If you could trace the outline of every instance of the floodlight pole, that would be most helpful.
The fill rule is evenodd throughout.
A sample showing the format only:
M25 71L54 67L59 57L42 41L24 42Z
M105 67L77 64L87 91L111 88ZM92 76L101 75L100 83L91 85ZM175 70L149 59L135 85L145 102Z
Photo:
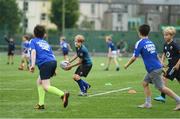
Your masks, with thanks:
M65 0L61 1L63 2L62 5L62 34L64 37L65 27Z

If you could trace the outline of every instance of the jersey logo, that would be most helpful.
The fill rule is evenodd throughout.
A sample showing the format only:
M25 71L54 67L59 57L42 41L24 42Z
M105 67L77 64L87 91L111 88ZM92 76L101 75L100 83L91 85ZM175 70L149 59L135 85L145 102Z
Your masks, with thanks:
M174 47L170 46L170 50L174 49L172 48Z
M167 50L167 47L165 45L165 50Z
M166 57L169 58L170 56L170 52L166 52Z
M80 53L81 58L83 55L83 53Z

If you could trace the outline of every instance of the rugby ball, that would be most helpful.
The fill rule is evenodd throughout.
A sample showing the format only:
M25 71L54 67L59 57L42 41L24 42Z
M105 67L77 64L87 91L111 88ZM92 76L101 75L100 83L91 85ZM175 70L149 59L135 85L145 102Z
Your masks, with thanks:
M63 61L60 63L60 67L65 70L66 66L67 67L69 63L69 61Z

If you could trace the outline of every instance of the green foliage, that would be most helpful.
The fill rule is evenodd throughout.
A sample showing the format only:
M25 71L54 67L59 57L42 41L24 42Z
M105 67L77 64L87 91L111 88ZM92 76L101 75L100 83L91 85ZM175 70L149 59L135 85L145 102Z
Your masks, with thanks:
M18 7L15 0L0 0L0 28L4 30L4 32L11 34L14 34L18 29L20 21L20 13L18 9Z
M76 24L77 21L79 17L79 5L78 0L65 0L64 1L65 1L65 28L73 28ZM61 32L62 28L62 16L63 6L62 2L63 4L63 0L57 0L52 0L52 6L51 13L50 17L51 21L57 25L59 31L60 30Z

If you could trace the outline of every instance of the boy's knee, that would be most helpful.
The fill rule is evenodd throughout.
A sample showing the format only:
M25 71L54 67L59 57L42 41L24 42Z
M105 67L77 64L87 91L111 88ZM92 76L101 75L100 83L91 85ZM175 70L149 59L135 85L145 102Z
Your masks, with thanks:
M142 81L142 86L145 87L149 86L148 85L148 83L144 81L143 83Z
M48 91L48 87L50 87L46 85L42 85L43 89L46 91Z

